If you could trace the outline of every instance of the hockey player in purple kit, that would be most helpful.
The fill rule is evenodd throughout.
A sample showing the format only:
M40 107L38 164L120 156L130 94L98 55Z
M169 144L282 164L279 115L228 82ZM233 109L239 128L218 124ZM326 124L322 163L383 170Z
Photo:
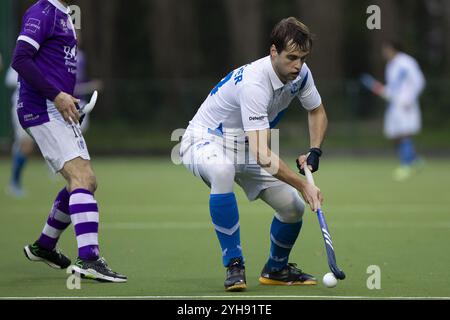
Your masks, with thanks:
M86 278L110 282L127 282L127 277L111 270L104 259L100 256L98 238L99 213L94 194L97 188L96 178L90 162L90 156L79 125L80 114L77 108L79 100L73 97L77 72L77 38L67 5L64 1L54 0L39 0L25 13L20 34L15 49L12 66L19 73L19 92L17 111L20 123L36 142L47 163L54 172L60 173L67 180L67 186L60 191L56 198L46 224L39 239L33 244L24 247L26 257L33 261L42 261L56 268L64 269L70 266L71 260L56 249L57 241L64 230L72 223L74 227L78 246L78 257L72 269Z

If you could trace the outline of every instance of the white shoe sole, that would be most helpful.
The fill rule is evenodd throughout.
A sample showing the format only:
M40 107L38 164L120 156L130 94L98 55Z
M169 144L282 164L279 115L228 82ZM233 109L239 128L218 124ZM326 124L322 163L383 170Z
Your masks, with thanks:
M34 255L31 251L28 245L24 247L24 252L26 256L30 261L37 262L43 262L49 266L55 269L62 269L61 267L51 262L40 257Z

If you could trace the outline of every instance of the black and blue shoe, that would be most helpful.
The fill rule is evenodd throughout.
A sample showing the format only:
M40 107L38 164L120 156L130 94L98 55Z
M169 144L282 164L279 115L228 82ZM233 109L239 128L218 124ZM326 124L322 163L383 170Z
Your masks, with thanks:
M317 281L315 277L306 273L302 272L302 270L298 268L296 264L292 263L288 263L283 269L276 271L271 271L266 264L264 268L259 279L259 282L264 285L283 285L287 286L296 285L316 285Z
M246 282L245 271L245 267L243 263L241 258L233 258L230 262L227 268L226 279L224 285L226 291L231 292L235 292L244 291L247 287Z

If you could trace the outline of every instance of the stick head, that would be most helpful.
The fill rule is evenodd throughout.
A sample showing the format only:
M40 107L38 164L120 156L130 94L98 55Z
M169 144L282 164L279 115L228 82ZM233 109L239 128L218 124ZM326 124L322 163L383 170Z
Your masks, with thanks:
M90 101L86 105L82 106L79 110L80 115L86 115L90 113L93 109L95 107L98 96L98 92L96 91L95 90L93 94L91 97Z
M85 114L86 114L90 113L93 109L95 107L98 95L98 92L96 91L95 90L91 98L89 103L84 107L83 112Z

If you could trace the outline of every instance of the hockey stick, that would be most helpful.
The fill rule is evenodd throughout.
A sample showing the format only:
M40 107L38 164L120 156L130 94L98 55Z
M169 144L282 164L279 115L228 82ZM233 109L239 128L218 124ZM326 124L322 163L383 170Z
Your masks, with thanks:
M319 208L316 213L318 218L323 237L325 244L326 251L327 255L328 263L330 269L337 279L344 280L346 276L344 272L338 268L337 264L333 245L330 233L323 213L321 209ZM311 184L315 185L314 179L312 174L306 164L304 169L307 180Z

